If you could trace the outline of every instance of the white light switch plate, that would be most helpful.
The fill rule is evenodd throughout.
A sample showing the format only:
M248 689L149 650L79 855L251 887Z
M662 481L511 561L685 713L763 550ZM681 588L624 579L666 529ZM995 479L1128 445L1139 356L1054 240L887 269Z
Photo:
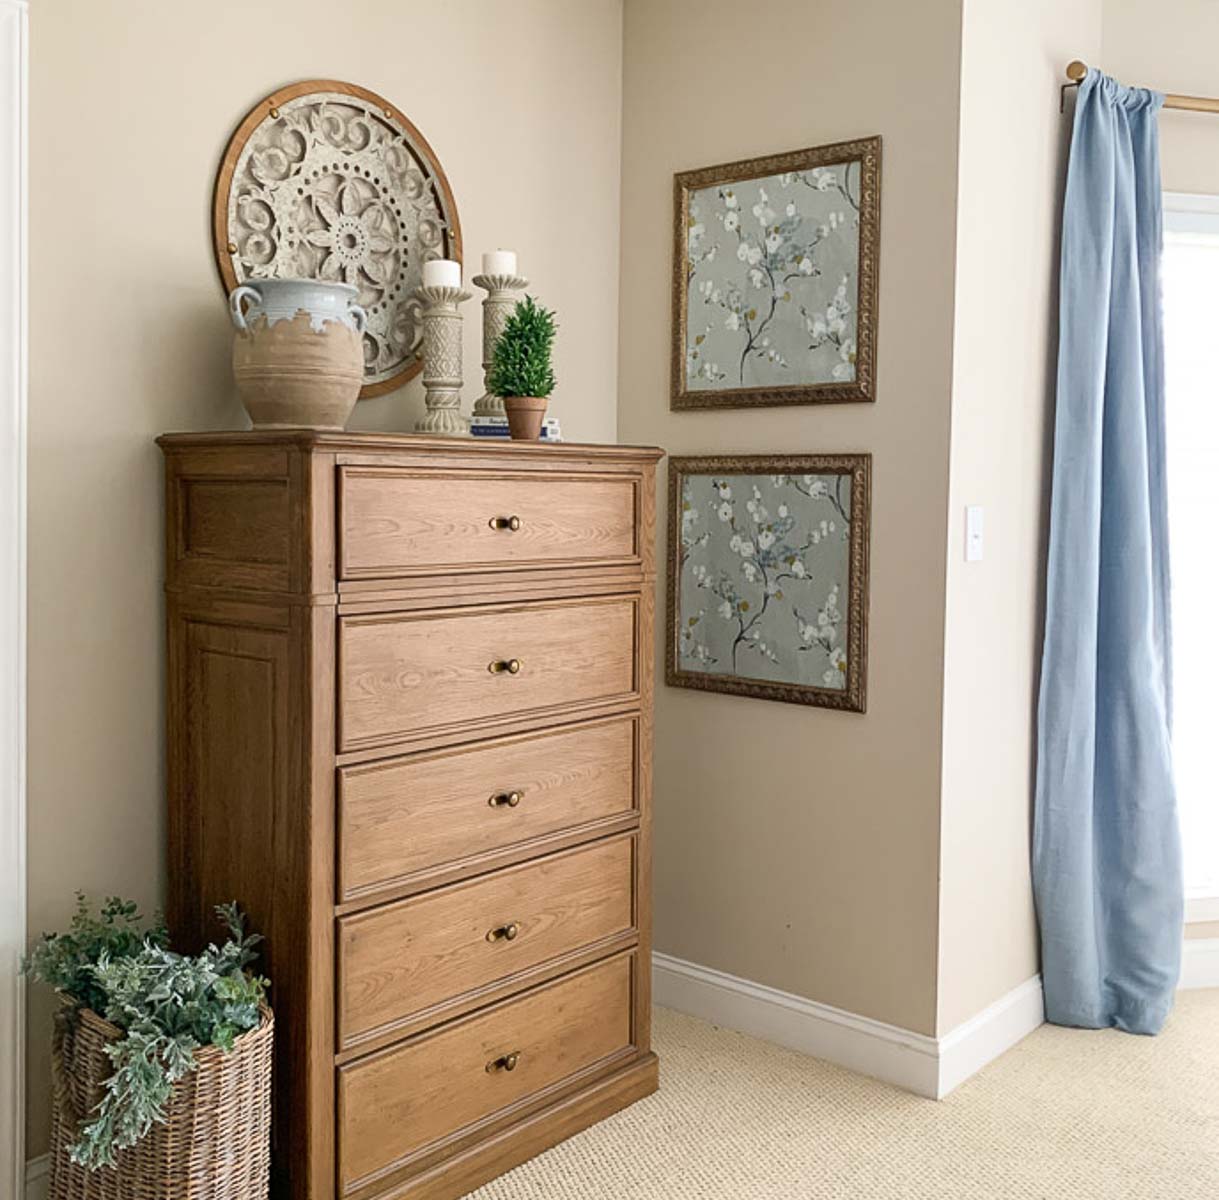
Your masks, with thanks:
M984 543L984 508L980 506L967 506L965 512L965 558L967 562L977 562L983 560Z

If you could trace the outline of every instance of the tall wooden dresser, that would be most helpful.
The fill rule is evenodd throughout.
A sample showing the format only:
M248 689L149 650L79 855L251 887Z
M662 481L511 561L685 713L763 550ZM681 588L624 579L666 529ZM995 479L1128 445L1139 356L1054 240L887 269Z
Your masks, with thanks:
M262 933L276 1016L274 1194L294 1200L454 1198L657 1087L657 1059L650 1049L650 826L655 470L660 451L630 447L475 442L380 434L288 432L166 436L170 901L170 926L190 945L217 936L212 906L235 897Z

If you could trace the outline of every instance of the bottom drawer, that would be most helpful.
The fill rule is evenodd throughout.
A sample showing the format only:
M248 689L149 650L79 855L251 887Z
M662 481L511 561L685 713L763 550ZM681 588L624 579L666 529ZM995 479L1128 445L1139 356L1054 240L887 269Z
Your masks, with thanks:
M344 1067L338 1072L339 1174L344 1194L417 1156L433 1144L515 1105L524 1103L598 1063L627 1050L631 1044L631 956L622 956L596 965L482 1013Z

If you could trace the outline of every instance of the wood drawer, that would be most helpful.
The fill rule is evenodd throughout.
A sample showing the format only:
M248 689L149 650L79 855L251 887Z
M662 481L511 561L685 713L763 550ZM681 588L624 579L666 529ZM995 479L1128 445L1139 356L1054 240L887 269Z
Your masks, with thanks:
M636 660L637 598L616 596L606 598L481 607L454 611L342 617L339 621L339 750L345 751L457 731L493 730L495 723L537 714L634 697L637 693Z
M606 947L606 938L633 936L633 836L624 836L546 857L338 921L338 1022L340 1051L411 1025L430 1024L489 998L494 991L520 987L570 966L573 954Z
M442 1139L455 1140L473 1127L544 1101L580 1076L588 1078L629 1053L632 1043L631 1000L631 957L621 955L418 1039L340 1068L338 1081L339 1173L343 1193L405 1165ZM514 1069L505 1070L504 1056L516 1054Z
M631 562L638 559L637 533L638 482L634 476L545 474L487 475L436 474L390 468L350 467L340 468L340 579L403 577L446 571Z
M339 773L339 900L348 902L393 886L431 869L490 856L489 867L498 853L636 810L636 717L632 715L546 732L496 740L465 748L341 769Z

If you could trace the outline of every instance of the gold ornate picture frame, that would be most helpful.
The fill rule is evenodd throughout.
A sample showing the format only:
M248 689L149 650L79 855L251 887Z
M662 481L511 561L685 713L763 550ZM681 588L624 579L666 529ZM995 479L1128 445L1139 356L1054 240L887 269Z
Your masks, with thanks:
M866 711L867 638L871 488L871 454L826 454L814 455L676 457L669 460L665 678L668 685L858 712Z
M881 138L876 136L679 173L674 178L671 405L673 410L875 401L881 162Z

